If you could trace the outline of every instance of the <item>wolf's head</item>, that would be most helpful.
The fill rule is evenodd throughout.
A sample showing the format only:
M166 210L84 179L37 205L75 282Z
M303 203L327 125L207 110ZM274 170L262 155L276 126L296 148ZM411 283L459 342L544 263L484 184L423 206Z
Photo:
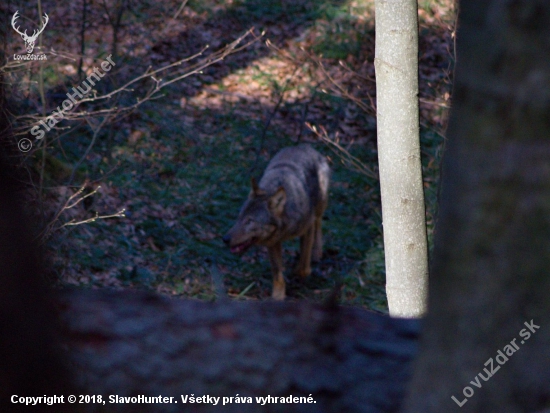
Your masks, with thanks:
M269 245L277 240L278 229L281 227L281 219L286 201L286 194L285 189L281 186L273 194L269 194L258 187L256 180L252 178L252 189L248 199L243 206L235 224L222 239L230 248L232 253L244 253L247 249L253 245Z

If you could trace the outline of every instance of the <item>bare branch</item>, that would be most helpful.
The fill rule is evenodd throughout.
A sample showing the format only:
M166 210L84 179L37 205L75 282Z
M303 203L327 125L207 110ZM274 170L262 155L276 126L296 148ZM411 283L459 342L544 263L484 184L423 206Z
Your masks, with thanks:
M130 113L145 102L158 97L162 89L174 83L201 72L208 67L223 60L230 55L246 48L260 39L262 35L256 35L253 27L232 42L221 49L183 69L179 69L183 64L197 59L202 56L209 46L206 46L196 54L154 70L149 67L143 74L134 78L115 90L103 95L95 95L78 100L71 111L61 111L64 120L71 121L81 120L89 117L108 116L110 122L116 121ZM109 100L123 92L134 92L131 87L144 79L151 79L153 83L143 96L136 98L136 103L123 107L110 107L90 111L86 110L77 110L82 103L96 103ZM16 119L20 121L20 126L14 128L15 137L28 133L29 128L41 121L45 121L48 117L36 115L19 115ZM53 128L59 129L58 125ZM245 43L242 42L249 37Z
M174 20L177 19L177 18L184 8L188 1L189 0L183 0L182 3L173 17Z
M60 229L66 226L73 226L85 224L94 222L99 219L105 219L117 217L125 217L124 212L125 214L125 210L124 208L122 209L116 213L109 215L101 215L101 217L97 211L95 217L80 221L75 221L74 219L64 224L60 227L58 228Z

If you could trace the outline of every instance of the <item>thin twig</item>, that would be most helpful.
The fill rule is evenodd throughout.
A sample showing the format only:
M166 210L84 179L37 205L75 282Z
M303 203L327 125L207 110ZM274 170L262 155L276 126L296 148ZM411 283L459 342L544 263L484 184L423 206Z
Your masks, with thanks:
M62 225L59 229L64 227L67 226L73 226L85 224L94 222L97 220L101 219L105 219L117 217L125 217L124 212L125 214L125 210L124 208L122 209L116 213L109 215L100 215L96 211L96 213L95 217L80 221L75 221L74 219Z
M37 239L44 241L54 232L67 226L75 226L93 222L99 219L105 219L117 217L124 217L125 209L124 208L114 214L100 215L97 211L94 217L79 221L73 219L55 228L55 226L62 214L66 211L75 207L85 199L97 193L101 186L98 186L87 194L83 195L82 194L85 189L90 183L86 180L85 183L73 194L66 199L63 205L59 208L54 217L50 222L38 236Z
M85 34L86 24L87 10L88 0L83 0L83 8L82 15L81 30L80 37L81 35L80 44L80 57L78 65L77 75L78 79L82 79L82 67L84 58L85 50Z
M332 139L328 136L326 129L322 126L317 127L308 123L306 125L319 139L328 144L329 148L341 159L344 164L370 178L378 179L378 175L371 169L358 159L349 153L350 152L340 144L338 138Z
M61 215L65 210L69 209L69 205L71 205L72 200L80 195L84 190L88 184L86 180L78 190L67 199L61 208L59 208L54 217L44 228L40 234L38 235L37 239L44 240L48 238L50 234L54 231L53 229L55 224Z
M94 130L89 121L88 123L92 129L93 133L93 137L84 154L75 165L72 172L69 180L67 185L70 186L74 178L74 176L78 168L84 160L88 155L94 145L98 135L103 126L108 123L110 118L107 115L98 126Z
M253 165L250 170L251 174L257 166L259 158L264 146L266 134L271 122L279 108L283 100L286 91L291 81L294 77L299 67L300 66L296 66L291 76L287 80L279 96L279 98L274 108L270 113L268 118L266 121L262 130L262 134L260 137L260 144L256 154L256 159Z
M44 145L42 149L41 158L40 170L39 183L39 190L38 195L39 199L40 209L43 210L43 190L44 178L46 162L46 152L45 148L46 144L46 138L44 138ZM44 88L44 73L43 75L44 62L40 60L39 64L38 85L38 89L42 106L42 115L45 116L46 112L46 102ZM37 0L38 15L42 17L42 9L41 0ZM38 43L40 51L42 49L42 36L39 36Z
M183 0L182 3L176 13L174 14L173 19L175 20L183 10L186 5L188 1L189 0Z

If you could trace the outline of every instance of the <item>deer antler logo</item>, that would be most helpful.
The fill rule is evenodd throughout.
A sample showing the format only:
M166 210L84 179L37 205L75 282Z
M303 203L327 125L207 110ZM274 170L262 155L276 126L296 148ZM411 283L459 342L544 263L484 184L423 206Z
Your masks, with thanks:
M18 15L18 11L16 11L12 19L12 26L17 33L21 35L26 45L26 49L28 54L32 53L34 49L36 41L38 37L43 31L47 24L49 20L48 16L45 12L43 19L44 19L42 27L40 30L34 30L33 35L29 37L26 33L26 29L23 33L15 25L16 20L19 16Z

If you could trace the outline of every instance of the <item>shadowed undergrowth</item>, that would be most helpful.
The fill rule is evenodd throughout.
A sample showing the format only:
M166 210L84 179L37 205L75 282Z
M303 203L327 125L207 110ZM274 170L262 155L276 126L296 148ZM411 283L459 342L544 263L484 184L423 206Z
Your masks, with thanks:
M62 228L48 242L56 276L61 283L92 287L131 287L151 289L168 294L212 300L223 293L237 299L267 299L273 285L266 250L257 247L240 257L231 254L219 238L231 226L249 190L251 176L259 178L270 157L284 146L306 141L330 157L333 172L329 203L324 222L325 256L306 281L287 276L288 299L324 300L341 281L341 302L386 312L384 266L378 181L350 169L303 124L324 126L330 135L375 173L377 169L374 74L374 34L371 1L277 1L266 4L257 0L228 2L191 0L174 22L170 18L181 4L173 1L146 13L140 7L124 10L118 35L117 71L101 85L108 90L153 65L174 61L200 49L207 43L215 50L254 25L280 51L259 42L196 75L169 87L160 98L146 102L130 115L104 127L83 163L77 164L92 140L94 122L67 125L73 129L52 131L46 140L48 159L44 173L45 217L86 179L90 180L87 191L102 185L95 194L60 216L60 223L107 214L125 208L127 217ZM453 15L448 1L421 3L420 64L421 133L428 220L431 235L436 202L438 165L449 103ZM75 75L78 60L53 54L43 70L48 104L55 107L66 91L79 82ZM113 27L105 18L103 9L90 6L85 50L84 71L91 68L94 60L112 51ZM43 43L78 55L79 47L68 33L78 38L82 10L42 2L52 18L64 12L64 27L52 25ZM22 111L35 111L39 103L36 79L39 75L38 63L29 63L30 71L13 75L13 85L29 84L28 91L16 93ZM287 275L297 259L298 240L283 245ZM26 160L36 182L42 150L36 150ZM135 101L130 92L112 104L123 105ZM78 166L72 186L66 186L74 165ZM369 108L366 112L358 108L357 102ZM344 87L340 91L328 78Z

